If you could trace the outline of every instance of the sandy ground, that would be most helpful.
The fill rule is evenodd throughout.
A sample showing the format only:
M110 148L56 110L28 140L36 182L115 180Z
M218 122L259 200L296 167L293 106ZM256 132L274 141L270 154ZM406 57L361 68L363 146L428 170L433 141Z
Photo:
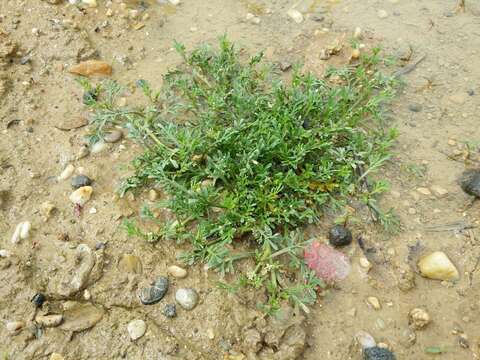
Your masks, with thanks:
M455 180L465 168L478 166L480 91L480 3L467 0L466 12L455 12L455 1L346 0L342 1L287 1L183 0L178 6L133 1L108 3L98 0L98 8L82 8L59 1L59 5L39 0L5 0L0 2L0 247L10 256L0 258L0 321L0 354L6 359L51 359L54 352L68 359L331 359L361 359L353 339L358 330L366 330L395 353L398 359L428 359L427 347L441 347L441 359L477 359L480 355L480 275L477 268L480 251L477 229L442 225L459 224L479 225L479 203L469 206L469 197L460 190ZM358 264L363 251L356 244L346 250L353 265L352 274L335 289L329 289L307 317L284 309L281 320L267 318L255 309L256 295L247 291L235 297L215 288L218 277L199 266L189 268L186 279L174 279L164 301L148 307L139 303L136 292L165 272L184 248L171 243L148 244L128 236L119 226L124 218L135 217L148 194L120 199L115 193L121 178L129 171L124 166L140 149L128 139L109 145L104 151L79 158L82 140L88 129L80 126L88 114L82 104L82 90L66 69L81 61L96 57L113 64L113 78L128 86L122 101L133 105L140 96L133 90L136 79L144 79L159 85L163 74L180 60L171 47L174 39L190 48L203 42L212 42L225 33L250 53L265 50L266 59L277 62L301 62L318 64L318 53L333 39L351 35L360 26L365 44L381 44L387 54L399 58L398 65L410 64L425 54L426 58L413 72L403 77L405 84L389 111L400 134L394 159L381 174L391 182L392 190L380 201L385 208L394 207L402 222L402 232L391 236L367 221L353 226L355 236L362 236L370 251L366 254L373 266L368 274ZM462 275L457 283L447 283L419 277L414 264L420 255L437 250L447 253ZM69 163L95 180L94 195L78 218L68 198L71 189L69 180L57 181L57 177ZM172 320L162 315L163 305L174 302L174 290L180 287L196 288L201 301L193 311L178 310L178 316ZM413 331L408 325L408 312L417 306L426 309L433 321L424 329ZM57 327L40 327L31 321L39 314L63 314L63 323ZM148 326L144 336L133 342L127 333L127 323L142 318ZM17 223L31 221L31 236L14 245L10 241ZM65 290L65 284L88 267L88 275L79 292ZM37 291L47 295L47 302L37 314L30 300ZM297 25L286 14L296 3L305 20ZM377 297L381 306L377 310L367 305L367 297ZM18 332L7 330L12 321L24 322ZM436 195L435 186L445 189L449 194ZM245 18L249 12L258 17L259 23ZM316 230L321 237L328 220ZM56 208L47 215L47 207Z

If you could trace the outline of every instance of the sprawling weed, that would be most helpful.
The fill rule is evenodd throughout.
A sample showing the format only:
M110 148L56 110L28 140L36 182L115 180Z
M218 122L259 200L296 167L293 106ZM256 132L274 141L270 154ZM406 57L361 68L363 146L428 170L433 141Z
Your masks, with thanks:
M238 276L238 283L223 286L233 289L240 285L266 289L268 296L267 309L275 310L285 298L303 307L315 301L317 287L322 284L304 265L302 254L305 243L299 230L305 224L317 222L326 209L340 206L349 199L357 198L373 209L387 225L391 214L383 214L377 206L375 196L386 189L386 182L374 182L371 177L390 157L389 150L395 135L394 131L386 130L382 121L384 104L393 94L393 80L377 70L380 58L377 51L362 58L359 64L340 69L331 69L325 79L317 79L313 75L296 72L290 82L284 83L266 66L262 65L260 54L242 62L239 52L223 37L217 50L204 46L188 54L182 45L176 44L177 51L183 58L183 65L165 75L162 90L156 91L143 79L136 83L149 99L149 106L135 109L115 108L113 100L121 88L113 81L96 87L83 83L89 93L86 104L96 110L91 122L93 131L92 140L97 141L110 126L120 125L128 129L129 136L144 146L145 152L133 161L135 175L125 180L122 192L153 186L161 187L168 195L168 200L161 204L175 214L176 220L163 225L159 234L145 233L132 223L126 224L130 233L150 241L169 238L191 243L191 251L183 257L187 263L203 262L222 273L233 273L238 261L248 258L253 260L251 268ZM151 212L144 208L143 215L148 216Z

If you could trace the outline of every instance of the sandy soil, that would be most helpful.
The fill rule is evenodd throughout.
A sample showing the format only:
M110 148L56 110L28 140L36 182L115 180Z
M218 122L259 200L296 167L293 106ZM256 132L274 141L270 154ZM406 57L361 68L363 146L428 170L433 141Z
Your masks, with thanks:
M480 91L480 3L467 0L466 12L455 12L455 1L345 0L341 1L237 0L184 0L176 6L144 1L100 1L97 8L81 8L62 1L6 0L0 2L0 249L8 251L9 257L0 257L0 321L0 354L6 359L53 359L52 353L59 353L66 359L320 359L361 359L353 339L358 330L366 330L395 353L398 359L428 359L425 348L442 347L441 359L477 359L480 355L480 275L477 268L480 251L477 229L439 225L462 224L479 225L479 206L460 190L455 180L466 167L478 166ZM404 87L389 111L400 134L394 159L381 174L392 182L392 191L381 200L384 207L394 207L402 222L402 232L390 236L367 220L352 227L356 236L362 236L368 249L367 256L374 267L367 274L358 263L363 252L356 244L346 250L354 267L349 278L327 292L307 316L284 309L280 319L269 319L255 309L256 295L246 291L235 297L215 288L218 277L199 266L189 268L186 279L172 279L171 289L159 305L146 306L138 303L137 290L164 274L183 248L172 243L149 244L129 237L119 226L124 218L138 216L139 206L148 199L147 194L119 199L115 189L128 170L123 167L140 149L128 139L110 145L99 153L78 158L87 127L79 127L88 114L82 104L82 91L67 68L89 58L99 58L113 64L113 78L128 86L123 101L133 105L140 96L134 90L137 78L160 84L162 75L180 60L171 47L174 39L190 48L203 42L213 42L224 33L251 53L264 49L267 60L278 62L304 62L319 72L318 53L334 39L351 36L356 27L361 27L365 44L381 44L386 53L399 59L398 65L408 65L425 54L426 58L413 72L403 77ZM443 250L459 269L462 278L454 284L421 278L415 267L416 259L424 253ZM72 190L69 180L57 181L57 177L69 163L95 180L94 195L78 218L68 198ZM174 290L180 287L193 287L200 293L200 303L192 312L179 309L177 318L169 319L162 314L164 304L174 302ZM433 321L424 330L409 330L408 312L417 306L426 309ZM62 326L41 328L32 321L38 314L64 314ZM147 321L147 334L134 342L128 337L127 324L136 318ZM13 245L10 240L18 222L31 221L31 236ZM88 275L78 292L64 286L87 267ZM37 291L47 295L47 303L37 312L30 301ZM294 4L304 14L304 22L296 24L286 14ZM376 310L366 304L368 297L377 297L382 308ZM11 332L6 326L13 321L23 322L19 331ZM444 188L449 194L436 196L434 186ZM321 237L329 221L314 230ZM247 13L253 13L261 21L246 20ZM420 193L417 188L430 188L431 195Z

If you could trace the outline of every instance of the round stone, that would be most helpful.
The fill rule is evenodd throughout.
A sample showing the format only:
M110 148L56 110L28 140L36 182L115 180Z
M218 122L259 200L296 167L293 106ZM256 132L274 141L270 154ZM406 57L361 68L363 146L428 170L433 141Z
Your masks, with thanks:
M192 310L197 305L198 301L198 296L197 292L193 289L189 288L182 288L177 290L175 297L176 301L179 303L181 307L187 310Z
M122 139L123 135L122 131L118 130L114 130L105 134L104 139L105 142L109 143L113 143L117 142Z
M480 199L480 170L469 169L463 172L459 180L462 190L469 195L474 196Z
M330 229L329 234L329 240L330 244L336 247L346 246L351 244L352 240L352 234L349 229L342 225L336 225Z
M165 295L168 290L169 285L168 278L162 277L157 280L153 286L142 288L139 294L139 298L143 305L149 305L154 304L160 301Z
M130 322L127 326L127 330L131 339L134 341L140 338L145 334L147 326L145 322L145 321L138 319Z
M366 360L396 360L396 359L393 353L389 350L385 348L381 348L376 346L364 349L363 355L363 359Z
M36 307L41 307L46 300L46 299L45 295L41 293L38 293L34 295L31 301L35 306Z
M92 184L92 180L88 177L84 175L77 175L72 178L71 183L72 188L77 189L82 187L91 185Z
M167 304L164 309L163 312L164 315L169 318L173 318L177 316L176 309L176 305L174 304Z

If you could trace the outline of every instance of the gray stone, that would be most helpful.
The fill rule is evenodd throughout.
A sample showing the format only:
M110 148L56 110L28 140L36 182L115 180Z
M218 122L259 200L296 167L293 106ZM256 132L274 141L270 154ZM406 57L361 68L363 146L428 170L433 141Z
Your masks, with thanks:
M82 187L91 185L92 184L92 180L88 177L84 175L77 175L72 178L71 183L72 188L77 189Z
M187 310L192 310L197 305L198 301L198 296L197 292L193 289L189 288L181 288L177 290L175 297L176 301L180 304L181 307Z

